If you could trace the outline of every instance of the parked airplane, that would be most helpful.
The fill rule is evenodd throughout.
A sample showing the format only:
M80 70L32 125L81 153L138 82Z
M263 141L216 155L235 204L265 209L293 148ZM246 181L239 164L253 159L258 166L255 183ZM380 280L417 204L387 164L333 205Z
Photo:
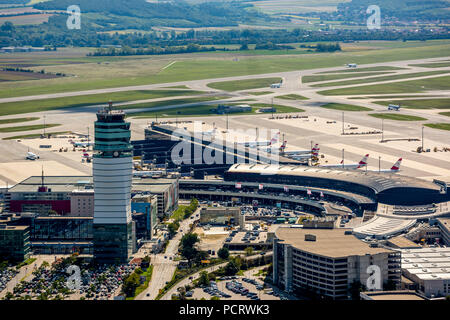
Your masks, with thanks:
M374 172L391 173L396 173L400 171L400 167L402 160L402 158L398 159L397 161L390 169L372 170L368 170Z
M277 132L274 136L270 141L258 141L242 142L238 143L238 145L242 145L245 147L252 148L256 148L262 146L271 146L277 143L279 138L280 132Z
M399 110L401 107L401 105L397 105L389 104L388 106L388 110L390 110L399 111Z
M369 155L370 154L366 154L360 162L356 164L344 164L342 160L340 164L330 165L320 165L317 167L336 169L355 170L367 166L367 162Z
M27 152L26 159L27 160L34 160L39 159L39 156L31 152Z
M310 158L311 154L317 156L318 156L319 150L320 152L319 144L315 144L313 148L310 150L306 150L288 151L284 151L283 154L287 156L291 156L308 155ZM286 146L287 142L286 140L283 145L284 149L283 147L283 151Z

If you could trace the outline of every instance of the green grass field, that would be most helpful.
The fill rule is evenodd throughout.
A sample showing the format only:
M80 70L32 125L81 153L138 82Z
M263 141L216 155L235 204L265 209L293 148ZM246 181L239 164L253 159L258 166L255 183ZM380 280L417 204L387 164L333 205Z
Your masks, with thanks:
M393 120L398 121L426 121L427 119L425 118L414 116L400 114L388 113L374 113L368 115L379 119Z
M342 74L330 74L316 75L306 76L302 77L302 82L304 83L308 83L326 81L339 80L341 79L354 78L372 76L387 74L391 74L391 72L368 72L364 73L360 73L352 74L348 73Z
M425 126L436 129L445 130L450 131L450 123L435 123L433 124L425 124Z
M429 68L437 68L450 67L450 62L441 62L437 63L421 64L413 64L409 66L412 66L422 67Z
M289 100L309 100L309 98L300 95L294 94L288 94L290 95L285 95L277 96L276 98L280 99Z
M440 41L429 41L426 46L418 42L416 47L361 50L331 54L327 53L317 53L292 56L246 56L236 60L232 55L218 54L205 54L177 55L177 59L188 57L184 60L180 61L163 70L161 69L168 64L169 57L142 56L136 57L78 57L62 59L45 59L41 57L42 63L54 65L44 68L49 72L60 72L77 75L77 77L66 77L59 79L48 79L36 81L23 81L12 84L8 82L0 83L0 98L28 95L32 95L116 87L203 79L260 74L341 66L350 62L361 64L376 63L423 58L446 57L450 55L450 43L446 40ZM0 59L0 65L8 65L11 63ZM42 68L38 61L31 60L35 63L38 70ZM110 64L104 65L104 60Z
M273 93L274 92L268 91L260 91L258 92L246 92L246 94L248 94L256 96L265 95Z
M344 111L358 112L359 111L370 111L374 110L366 107L365 107L354 105L345 104L333 103L329 103L321 106L323 108L335 110Z
M225 96L205 96L203 97L184 98L180 99L174 99L162 101L158 101L142 103L125 105L119 108L123 110L132 109L137 109L152 108L170 106L197 103L202 102L206 102L228 98Z
M364 79L359 79L343 81L331 82L324 83L320 84L312 85L312 87L319 87L340 86L346 86L351 85L368 83L375 82L387 81L396 80L407 79L416 77L420 77L436 75L447 74L450 72L448 71L431 71L429 72L413 73L388 76L379 77Z
M437 99L428 99L406 100L401 100L379 101L375 101L374 103L385 106L387 106L390 104L400 104L402 107L410 109L450 109L450 98L439 98Z
M348 88L328 90L318 92L319 94L326 95L340 95L383 94L410 93L417 93L435 90L450 90L450 76L445 76L443 77L439 77L419 80L415 80L383 84L363 86Z
M170 118L181 117L212 116L220 116L211 110L217 108L218 104L212 104L210 105L200 105L187 107L183 107L163 110L153 111L147 111L132 113L130 113L126 116L136 118ZM271 104L256 103L258 104L251 104L252 110L251 112L244 112L234 113L228 114L231 116L247 115L256 114L259 109L265 107L271 107ZM279 105L275 105L273 106L277 109L277 113L287 113L304 112L304 110L292 107Z
M261 88L270 87L271 84L275 83L279 83L282 79L278 77L274 78L264 78L254 79L242 80L230 81L218 82L208 83L208 87L215 89L227 91L237 91L249 89L254 89Z
M0 120L0 125L3 124L18 123L23 122L34 121L39 119L39 117L28 117L26 118L22 118L4 119Z
M250 106L257 108L265 108L272 107L276 108L276 113L284 113L301 112L305 112L305 110L293 107L275 104L256 103L254 104L250 104Z
M438 114L443 115L449 117L450 117L450 112L442 112Z
M13 132L28 131L43 129L45 125L41 124L39 125L19 126L14 127L10 127L0 128L0 132L3 133ZM60 126L60 124L47 124L46 123L45 128L50 128L58 126Z
M24 101L18 102L0 103L0 116L7 115L43 111L67 108L81 107L86 106L103 104L107 104L109 100L113 101L114 103L139 100L151 99L199 94L204 93L202 92L189 90L140 90L138 91L128 91L103 94L98 94L48 99Z
M342 73L340 72L347 73L351 73L370 72L391 71L401 70L405 70L405 68L386 66L378 66L376 67L359 68L353 69L345 69L334 71L330 71L320 72L317 74L327 74Z
M28 139L39 138L41 135L41 133L36 133L34 134L18 135L16 136L6 137L1 140L11 140ZM59 132L46 132L46 135L50 134L53 135L58 135L69 134L73 133L70 131L61 131Z

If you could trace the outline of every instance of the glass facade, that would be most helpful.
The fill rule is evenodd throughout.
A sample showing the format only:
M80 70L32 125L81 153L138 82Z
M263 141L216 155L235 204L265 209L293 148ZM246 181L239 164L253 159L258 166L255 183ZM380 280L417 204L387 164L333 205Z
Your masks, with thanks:
M94 224L94 258L100 263L122 263L127 262L132 253L133 246L132 223L127 224Z
M44 218L40 217L40 218L35 219L31 226L31 241L92 241L93 237L93 218Z
M28 227L18 226L0 226L0 261L9 261L11 262L22 261L28 258L31 252L30 241L30 233Z

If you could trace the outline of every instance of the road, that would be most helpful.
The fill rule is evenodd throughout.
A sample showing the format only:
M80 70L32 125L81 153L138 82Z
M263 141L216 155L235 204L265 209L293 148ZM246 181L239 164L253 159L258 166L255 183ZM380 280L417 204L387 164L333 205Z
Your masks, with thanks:
M198 220L197 214L201 211L199 207L193 214L192 216L197 218L192 219L188 218L180 222L179 232L170 240L165 253L156 254L151 256L153 268L152 278L147 289L137 296L135 300L153 300L157 297L159 290L163 288L167 282L171 281L177 265L179 263L174 260L177 253L181 238L189 232L189 225Z

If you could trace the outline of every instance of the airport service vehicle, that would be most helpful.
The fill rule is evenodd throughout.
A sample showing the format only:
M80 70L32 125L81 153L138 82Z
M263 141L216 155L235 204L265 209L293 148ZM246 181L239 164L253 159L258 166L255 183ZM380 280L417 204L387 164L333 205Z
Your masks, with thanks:
M256 148L262 146L272 146L272 145L277 143L279 138L280 132L277 132L272 138L270 141L258 141L258 140L247 142L241 142L237 144L239 145L250 148Z
M399 105L389 104L388 106L388 110L390 110L399 111L399 110L401 107L401 105Z
M273 83L275 84L271 84L270 88L281 88L281 85L283 84L279 83Z
M26 156L26 160L34 160L39 159L39 156L35 154L32 152L27 152Z
M366 154L360 162L356 164L344 164L342 160L341 163L342 164L330 165L319 165L318 167L335 169L354 170L362 168L367 166L367 162L369 155L370 154Z
M398 159L397 161L390 169L372 170L368 170L373 172L390 173L395 173L400 172L400 167L402 160L402 158Z
M351 68L357 68L358 65L353 63L351 63L346 65L348 66L346 67Z

